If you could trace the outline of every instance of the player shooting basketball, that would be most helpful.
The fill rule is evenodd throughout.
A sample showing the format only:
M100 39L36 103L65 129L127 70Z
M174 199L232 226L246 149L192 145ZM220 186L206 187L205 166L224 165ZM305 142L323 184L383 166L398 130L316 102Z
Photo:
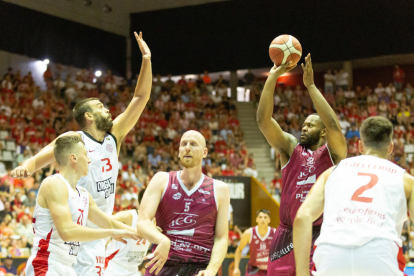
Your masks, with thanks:
M304 72L303 80L318 114L309 115L303 124L300 142L292 135L283 131L277 122L272 118L273 108L273 95L278 77L294 68L293 66L289 68L290 62L280 66L273 66L266 82L261 96L257 113L257 119L259 127L270 145L280 153L283 179L283 185L280 208L280 224L276 231L270 252L267 275L278 275L282 273L291 276L295 275L295 266L292 239L292 226L297 211L318 177L326 170L346 157L347 151L346 142L337 119L336 115L314 83L313 72L310 54L305 58L306 65L301 64ZM322 217L313 223L313 242L318 238ZM311 260L314 252L311 252Z
M118 175L118 158L121 142L127 134L136 124L149 99L152 85L151 53L141 34L134 33L142 54L142 65L141 70L132 100L124 112L113 121L108 109L97 98L89 98L81 101L74 107L73 115L82 130L78 132L68 132L58 136L74 135L80 137L84 142L90 159L89 172L87 176L81 178L77 184L88 191L100 209L108 215L112 215L115 199L115 186ZM104 270L105 252L105 240L101 239L84 243L79 252L75 270L78 275L102 275ZM50 164L56 160L53 150L56 139L37 154L12 171L12 177L23 178L28 177L38 170ZM86 226L97 227L93 222L88 221Z

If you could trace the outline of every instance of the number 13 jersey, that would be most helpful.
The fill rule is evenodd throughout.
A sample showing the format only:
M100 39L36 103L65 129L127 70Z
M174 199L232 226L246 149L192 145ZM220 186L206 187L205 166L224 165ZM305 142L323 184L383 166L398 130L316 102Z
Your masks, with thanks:
M394 241L401 247L402 243L400 238L403 224L407 217L407 204L403 181L404 169L387 160L367 155L344 159L340 162L331 174L325 185L324 219L320 236L314 245L325 244L352 246L361 246L374 239L386 239Z
M82 131L78 131L84 141L88 156L90 158L89 171L87 176L83 177L78 181L77 185L86 189L97 204L98 208L108 215L111 216L113 212L115 197L116 182L118 175L118 165L117 142L115 137L110 133L106 133L102 142L97 141L88 133ZM98 227L88 220L86 227Z

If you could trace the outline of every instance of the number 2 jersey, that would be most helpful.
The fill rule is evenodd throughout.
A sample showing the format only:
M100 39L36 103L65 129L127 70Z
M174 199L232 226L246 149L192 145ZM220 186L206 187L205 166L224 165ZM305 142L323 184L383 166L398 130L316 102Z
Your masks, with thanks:
M106 247L105 271L105 275L112 276L133 276L138 274L138 267L142 262L148 250L150 244L147 240L143 239L135 240L130 239L126 239L127 244L122 243L113 239ZM130 226L135 228L138 220L138 215L136 210L129 210L133 218Z
M58 233L49 210L41 207L37 203L33 215L33 228L34 234L32 255L36 255L38 257L46 255L51 258L59 260L64 263L69 264L76 263L77 254L80 247L80 242L75 241L65 242L61 239ZM55 174L47 178L60 178L67 186L69 195L67 201L70 210L73 223L84 226L88 217L89 205L89 193L84 189L78 186L76 192L61 174ZM33 263L37 263L34 260Z
M183 183L180 177L180 171L176 172L169 172L169 180L164 191L155 216L157 224L171 241L171 245L168 258L168 262L181 264L190 263L207 264L209 263L214 243L216 219L218 206L216 197L215 186L215 180L204 175L200 179L193 189L189 191ZM153 251L157 248L154 244Z
M403 178L405 170L387 160L368 155L365 155L346 159L340 162L331 174L325 185L324 221L322 225L320 237L316 240L315 245L326 244L349 246L361 246L374 239L387 239L396 242L401 248L402 242L400 238L403 224L407 217L407 202L404 189Z
M84 141L88 156L90 158L89 171L87 176L83 177L78 181L77 185L86 189L94 200L100 210L101 210L109 216L111 216L113 212L115 197L116 182L118 175L118 171L119 167L117 149L117 142L115 137L110 133L106 133L102 142L95 140L89 133L82 131L78 131ZM87 226L97 228L97 226L88 220L87 222Z

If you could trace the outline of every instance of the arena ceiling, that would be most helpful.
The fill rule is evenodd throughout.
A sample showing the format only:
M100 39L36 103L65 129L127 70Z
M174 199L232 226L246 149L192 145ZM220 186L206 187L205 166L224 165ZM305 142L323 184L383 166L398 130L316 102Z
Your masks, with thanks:
M3 1L18 5L41 12L45 13L100 29L121 35L129 37L130 13L135 13L196 5L199 5L208 3L226 1L224 0L3 0ZM105 4L112 9L111 12L105 12ZM84 4L90 2L89 7Z

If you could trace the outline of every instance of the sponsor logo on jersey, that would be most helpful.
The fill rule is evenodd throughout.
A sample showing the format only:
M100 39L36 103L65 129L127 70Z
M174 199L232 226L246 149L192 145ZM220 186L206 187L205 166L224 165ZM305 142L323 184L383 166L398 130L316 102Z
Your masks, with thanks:
M178 213L174 213L180 215L182 215L170 223L169 227L177 229L187 228L197 223L195 219L198 215L192 214Z
M106 149L107 151L112 153L113 149L113 146L111 144L107 144L106 147Z
M80 242L68 241L70 242L66 242L63 244L69 245L69 255L76 256L77 256L78 252L80 248Z
M105 194L105 199L109 197L111 195L109 194L114 194L115 190L115 184L111 182L112 177L108 178L108 179L96 182L97 187L97 191L100 192L104 192Z
M172 198L176 200L180 199L182 195L180 192L175 193L177 194L173 194Z
M129 251L126 256L128 258L128 262L132 262L137 263L142 262L143 259L146 252L144 251Z
M205 191L201 188L199 188L198 191L199 192L203 194L211 195L210 194L210 192L209 191Z
M172 185L172 189L178 189L177 185L173 183Z

